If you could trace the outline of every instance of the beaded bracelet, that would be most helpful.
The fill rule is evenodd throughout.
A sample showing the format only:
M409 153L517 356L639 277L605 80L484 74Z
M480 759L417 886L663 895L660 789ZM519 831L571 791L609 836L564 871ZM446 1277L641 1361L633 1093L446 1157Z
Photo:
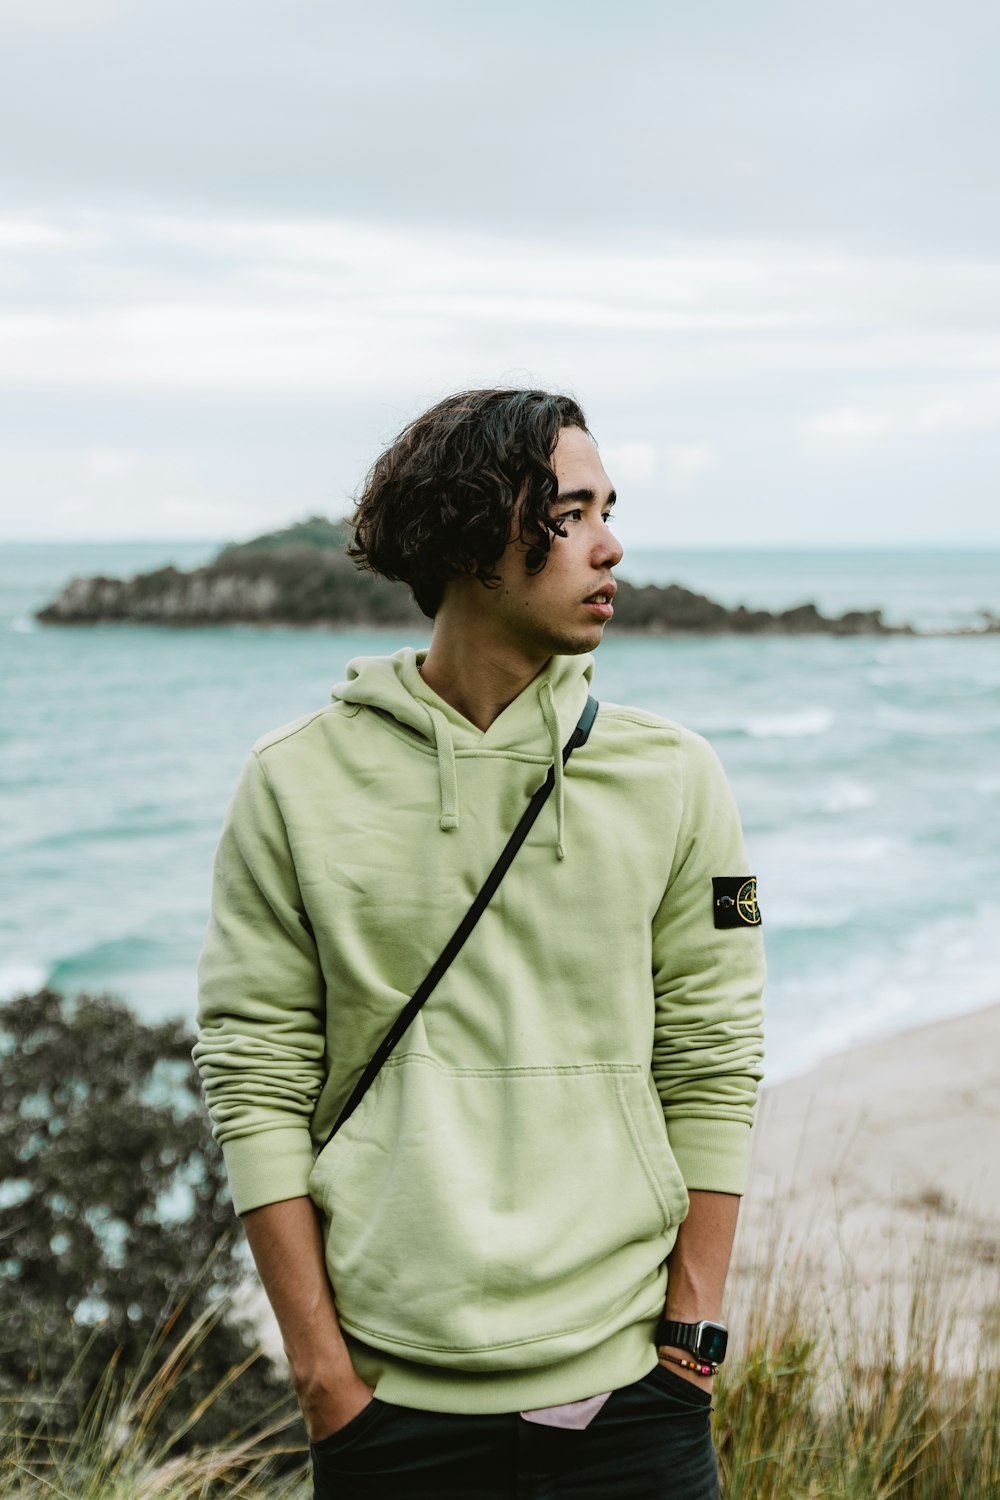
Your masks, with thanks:
M684 1359L667 1353L658 1351L658 1357L661 1361L666 1360L684 1368L691 1370L703 1376L714 1376L718 1373L719 1365L712 1363L706 1363Z

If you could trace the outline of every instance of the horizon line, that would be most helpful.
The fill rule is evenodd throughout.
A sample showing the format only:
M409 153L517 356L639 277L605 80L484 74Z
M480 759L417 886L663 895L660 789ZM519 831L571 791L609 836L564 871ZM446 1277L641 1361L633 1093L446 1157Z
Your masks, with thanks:
M752 552L785 552L790 553L819 551L836 552L953 552L977 550L1000 551L1000 536L992 538L975 537L958 541L925 540L853 542L819 540L788 542L737 541L723 542L628 542L625 557L637 552L649 551ZM227 546L233 544L233 537L164 536L40 537L11 537L0 534L0 546L26 546L47 547L66 546L87 547L110 546Z

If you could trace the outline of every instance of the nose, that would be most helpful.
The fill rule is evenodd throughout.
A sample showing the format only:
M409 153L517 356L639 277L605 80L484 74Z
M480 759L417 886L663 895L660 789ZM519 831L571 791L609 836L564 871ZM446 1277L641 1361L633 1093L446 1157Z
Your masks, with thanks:
M623 554L623 548L618 538L602 519L599 523L601 529L596 541L594 551L594 561L596 566L612 568L621 561Z

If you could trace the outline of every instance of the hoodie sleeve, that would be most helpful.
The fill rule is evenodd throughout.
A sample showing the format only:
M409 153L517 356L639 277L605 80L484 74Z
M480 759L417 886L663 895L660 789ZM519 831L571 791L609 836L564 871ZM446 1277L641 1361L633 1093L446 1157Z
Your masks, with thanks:
M228 813L215 860L211 916L199 965L199 1032L193 1055L199 1069L216 1137L223 1149L237 1213L305 1194L314 1154L308 1126L324 1075L325 989L319 960L304 910L283 820L257 752L246 763Z
M762 1069L762 992L765 969L760 925L720 926L713 879L721 877L733 883L749 875L740 822L730 788L715 752L702 737L683 731L680 745L683 769L682 812L673 868L653 926L653 963L656 1012L652 1072L663 1107L671 1145L688 1188L741 1194L745 1187L752 1110Z

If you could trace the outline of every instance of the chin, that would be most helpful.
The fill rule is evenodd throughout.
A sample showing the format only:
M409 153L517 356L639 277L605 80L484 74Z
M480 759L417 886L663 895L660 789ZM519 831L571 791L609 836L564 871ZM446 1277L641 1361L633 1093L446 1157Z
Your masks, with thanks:
M589 653L599 647L603 639L603 625L593 633L563 638L553 644L552 654L565 655L576 655Z

